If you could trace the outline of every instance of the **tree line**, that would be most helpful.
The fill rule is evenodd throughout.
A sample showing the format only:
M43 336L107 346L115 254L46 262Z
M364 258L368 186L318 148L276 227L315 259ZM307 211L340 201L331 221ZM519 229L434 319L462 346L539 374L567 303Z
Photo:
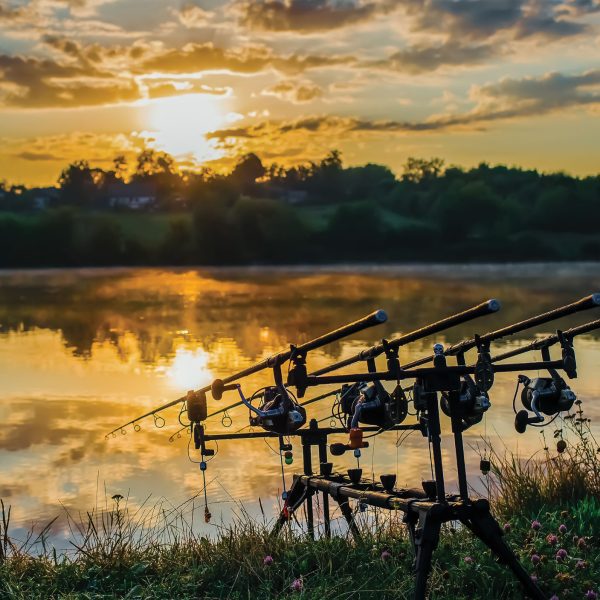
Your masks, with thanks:
M532 170L482 163L471 169L445 165L441 159L409 158L399 176L383 165L344 166L340 152L333 150L320 161L287 167L276 164L265 165L255 153L243 156L229 173L223 174L206 169L196 172L179 170L173 158L162 152L143 150L131 166L119 155L110 170L95 168L80 160L65 168L58 179L55 198L45 210L34 211L28 188L0 184L0 267L136 264L230 264L362 261L393 261L596 260L600 258L600 176L578 178L562 173L545 174ZM106 199L112 186L126 182L150 184L156 191L156 201L145 210L151 215L108 206ZM151 220L162 222L151 239L141 231Z

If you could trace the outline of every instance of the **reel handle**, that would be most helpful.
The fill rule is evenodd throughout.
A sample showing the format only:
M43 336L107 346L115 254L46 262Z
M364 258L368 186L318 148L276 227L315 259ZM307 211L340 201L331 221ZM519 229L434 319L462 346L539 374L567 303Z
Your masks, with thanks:
M516 431L521 434L525 432L528 425L542 423L545 417L536 415L530 417L529 414L526 410L520 410L516 415L514 425Z
M214 400L221 400L224 392L238 389L239 384L226 384L220 379L215 379L211 384L211 394Z
M334 456L339 456L343 455L347 451L356 449L349 444L337 443L332 443L329 448L330 453ZM363 442L360 448L369 448L369 443L367 442Z

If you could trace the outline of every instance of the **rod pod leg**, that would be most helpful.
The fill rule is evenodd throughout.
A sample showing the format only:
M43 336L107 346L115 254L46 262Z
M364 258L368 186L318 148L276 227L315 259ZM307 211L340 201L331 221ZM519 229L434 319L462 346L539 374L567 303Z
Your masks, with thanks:
M423 511L419 511L418 522L415 527L414 532L415 560L414 565L415 577L414 600L426 600L427 582L431 567L432 555L438 544L439 540L441 527L443 520L442 516L444 511L443 506L439 504L435 504L430 509Z
M348 500L338 499L336 498L343 516L347 522L351 533L355 541L358 541L360 538L360 532L355 522Z
M507 565L521 583L527 596L536 600L547 600L547 597L531 578L516 556L503 539L503 533L498 523L490 513L488 500L480 499L469 505L465 505L459 514L460 521L469 528L481 541L485 543L498 558L500 562Z
M297 509L305 499L304 496L310 494L310 490L307 490L301 479L295 476L293 483L288 493L287 498L278 518L271 531L271 535L278 535L284 524L290 520L292 512Z

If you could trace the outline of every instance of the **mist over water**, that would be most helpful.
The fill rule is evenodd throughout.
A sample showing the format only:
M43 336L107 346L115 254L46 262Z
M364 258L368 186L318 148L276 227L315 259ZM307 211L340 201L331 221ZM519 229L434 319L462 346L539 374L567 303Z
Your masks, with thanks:
M309 354L309 370L323 367L382 339L402 334L493 297L502 300L502 311L400 349L400 360L405 363L430 353L433 343L451 344L474 334L490 331L600 290L600 264L562 265L357 267L212 269L121 269L0 272L0 498L12 506L12 528L20 535L34 523L42 525L61 514L52 529L53 540L60 549L66 530L65 509L74 514L105 505L114 493L124 495L132 507L163 498L166 506L178 504L201 491L201 472L188 460L188 435L169 439L179 428L177 407L165 412L166 426L158 430L150 418L141 423L141 430L105 440L106 433L124 422L186 392L237 371L293 343L300 343L382 307L389 313L388 323ZM269 518L275 512L282 487L279 457L263 440L221 443L206 472L213 523L230 520L238 499L252 515L260 516L259 497ZM514 430L511 404L517 376L499 373L491 393L492 406L484 421L465 433L470 481L481 492L478 445L485 434L500 452L504 446L527 458L544 447L544 438L534 428L519 436ZM415 485L431 475L426 441L416 432L396 448L397 434L392 432L373 438L360 464L366 473L397 472L399 485ZM576 338L579 379L571 382L597 432L600 419L600 337L597 333ZM491 350L511 349L533 338L598 318L600 311L588 311L496 343ZM232 426L226 430L218 416L207 422L210 432L236 431L248 426L247 409L231 410ZM326 401L310 406L307 414L328 424L332 403ZM267 371L244 380L245 395L271 382ZM454 482L452 440L443 440L450 490ZM295 470L301 468L301 448L294 442L295 463L285 468L288 486ZM345 456L334 460L337 469L355 466L355 458ZM209 410L215 410L237 399L226 395L220 403L209 398ZM215 525L205 526L198 512L197 528L210 533ZM546 440L552 446L553 425L545 430ZM323 390L307 392L308 399Z

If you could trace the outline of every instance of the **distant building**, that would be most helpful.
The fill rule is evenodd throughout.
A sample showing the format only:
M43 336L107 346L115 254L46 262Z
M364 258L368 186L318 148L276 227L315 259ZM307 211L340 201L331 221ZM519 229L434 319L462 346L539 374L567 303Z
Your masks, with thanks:
M282 198L285 201L289 204L299 204L303 203L307 200L308 196L308 192L305 190L288 190L283 193Z
M109 186L107 195L108 201L108 206L112 208L128 208L132 210L148 209L155 205L157 198L156 188L153 184L147 183L118 183Z
M288 204L300 204L305 202L308 198L308 193L306 190L296 189L288 189L282 186L273 184L267 184L265 188L270 197L274 197Z
M35 210L47 210L52 204L56 204L59 197L59 189L54 187L45 187L43 188L32 188L28 190L27 195L31 202L31 207Z

